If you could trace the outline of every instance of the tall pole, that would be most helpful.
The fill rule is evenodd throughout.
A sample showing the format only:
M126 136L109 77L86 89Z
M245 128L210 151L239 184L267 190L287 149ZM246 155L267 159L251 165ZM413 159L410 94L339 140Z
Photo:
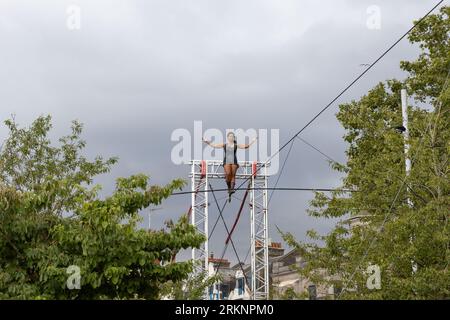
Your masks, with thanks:
M405 169L406 179L410 175L411 169L411 161L409 155L410 146L409 143L409 139L408 116L408 98L406 89L402 89L401 92L402 111L403 127L405 128L404 135L404 141L405 163ZM409 207L413 207L413 203L409 197L409 187L407 187L408 196L407 201ZM417 271L417 265L413 260L411 261L413 274ZM413 242L413 238L411 235L410 239L411 245Z
M409 151L410 147L409 142L409 138L408 117L408 100L407 93L406 89L402 89L401 92L402 111L403 127L405 128L404 135L404 144L405 160L406 176L408 177L410 173L411 169L411 161L409 157ZM410 202L409 198L407 202Z

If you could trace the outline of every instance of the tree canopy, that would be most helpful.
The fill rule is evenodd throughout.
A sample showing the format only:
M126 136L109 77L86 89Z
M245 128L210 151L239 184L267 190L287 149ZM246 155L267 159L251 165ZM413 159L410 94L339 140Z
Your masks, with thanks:
M337 118L346 131L344 138L348 144L346 164L331 163L332 167L344 174L341 190L348 189L355 191L350 194L339 191L331 193L316 193L309 211L310 215L320 218L341 218L341 222L327 235L319 235L314 230L307 232L313 241L298 242L290 233L282 232L284 238L288 243L297 248L308 262L306 268L298 272L317 283L341 289L337 297L343 299L441 299L450 297L450 272L448 267L450 259L450 229L448 224L450 203L449 164L450 138L450 90L449 86L450 58L450 7L441 7L440 12L430 16L415 28L409 35L410 42L419 46L421 53L415 61L402 61L400 67L409 74L404 81L393 79L377 85L359 100L340 105ZM400 90L406 88L414 103L408 107L410 137L408 142L411 146L408 156L412 161L412 170L407 176L405 170L404 136L394 129L402 124ZM371 265L377 265L381 271L381 289L373 290L366 286L368 277L366 270Z
M99 197L100 185L93 185L93 177L107 172L117 162L116 158L105 159L98 157L92 162L81 155L86 144L81 138L82 124L73 121L71 134L60 139L57 147L52 143L49 134L51 127L51 116L37 118L29 128L20 128L13 118L6 121L9 133L0 152L0 299L160 299L161 285L169 281L177 283L187 278L192 269L192 261L176 262L173 258L179 250L199 246L204 240L188 222L184 215L177 223L168 222L166 229L155 231L139 229L140 211L152 205L158 205L186 183L181 180L175 180L162 187L149 185L149 177L142 174L117 179L116 188L112 195L104 198ZM79 286L70 286L70 277L79 275Z

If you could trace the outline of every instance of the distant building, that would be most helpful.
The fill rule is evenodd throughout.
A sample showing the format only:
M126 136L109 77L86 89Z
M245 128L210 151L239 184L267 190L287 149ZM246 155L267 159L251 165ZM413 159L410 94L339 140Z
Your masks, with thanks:
M361 211L359 214L355 215L352 216L343 221L342 223L348 225L350 229L351 230L352 230L356 227L363 226L368 224L367 219L371 216L369 215L371 214L366 211Z
M250 289L251 287L251 268L250 264L242 264L242 268L239 263L231 267L228 260L224 259L223 260L215 258L213 253L211 253L209 259L209 273L214 274L220 264L219 273L223 280L219 283L217 283L209 289L210 299L217 300L251 300L251 295ZM284 253L281 243L272 242L269 238L269 266L272 260L283 255ZM256 246L260 245L258 242Z
M300 256L296 252L296 250L292 250L286 254L275 259L272 263L269 271L272 287L276 296L282 295L288 288L292 288L296 294L300 294L302 290L302 285L301 281L300 276L297 271L293 269L294 266L299 268L303 267L303 262Z
M270 272L270 276L273 293L275 299L280 299L287 291L289 289L298 296L301 296L311 300L332 299L335 293L333 288L328 288L323 286L319 286L312 282L308 279L300 276L298 269L305 268L306 262L299 254L298 250L294 249L284 255L277 258L272 261Z
M228 300L251 300L251 295L250 288L251 284L250 265L243 265L242 269L239 264L238 264L233 267L235 271L234 278L235 283L234 284L233 290L230 291L229 298ZM243 276L245 272L245 277ZM247 281L249 283L246 283L246 279Z
M209 274L214 275L219 268L219 273L222 278L222 281L211 286L208 291L210 300L228 300L230 291L234 289L234 272L230 266L230 262L226 259L219 259L214 257L214 253L211 253L209 257Z
M296 268L304 268L306 263L297 250L292 250L286 253L281 244L270 241L269 250L269 276L270 286L274 299L279 299L289 288L297 295L313 300L318 299L332 299L336 293L333 288L326 288L322 286L318 286L307 279L308 278L301 277ZM250 264L238 264L231 266L230 262L226 259L217 259L212 252L209 258L209 273L214 275L220 264L219 273L222 278L221 282L215 284L209 288L209 298L213 300L251 300L251 294L250 289L251 283L251 268Z

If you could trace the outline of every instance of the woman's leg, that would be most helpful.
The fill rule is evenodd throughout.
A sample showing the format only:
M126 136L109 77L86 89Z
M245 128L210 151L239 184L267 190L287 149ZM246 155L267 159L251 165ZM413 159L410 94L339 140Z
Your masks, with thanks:
M230 191L231 185L232 169L232 165L230 164L225 164L224 167L225 178L228 188L229 192Z
M231 187L232 192L234 192L235 184L235 179L238 168L238 165L234 164L232 164L231 167L231 177L230 181Z

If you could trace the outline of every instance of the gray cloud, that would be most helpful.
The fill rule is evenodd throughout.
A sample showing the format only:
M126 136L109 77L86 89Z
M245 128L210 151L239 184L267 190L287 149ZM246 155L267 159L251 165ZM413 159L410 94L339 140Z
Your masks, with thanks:
M98 181L105 185L105 195L114 188L114 178L140 172L150 173L153 183L163 184L174 178L187 177L188 167L172 165L170 133L177 128L193 129L193 120L202 120L205 128L280 128L281 142L285 141L300 128L363 69L358 65L371 62L431 7L430 3L416 0L376 1L381 10L381 30L370 30L366 27L367 7L375 3L368 1L278 1L274 0L230 1L183 0L163 1L26 1L12 0L0 3L0 37L2 45L0 52L0 76L1 120L15 112L18 122L26 124L41 114L53 114L56 136L67 130L70 120L78 119L86 125L85 137L89 144L87 154L118 155L122 159L110 175L99 177ZM405 77L398 67L399 61L415 57L419 51L405 40L375 68L304 132L303 137L339 161L345 162L345 144L341 138L344 133L334 116L339 103L357 99L378 82L393 77ZM330 169L323 156L297 140L279 186L320 187L336 187L341 177ZM335 222L312 219L304 213L312 193L279 193L274 195L270 213L271 237L279 241L274 225L293 233L300 239L305 239L305 231L313 227L325 233ZM154 227L161 227L165 219L179 217L189 206L189 196L181 196L167 200L152 220ZM71 4L79 5L82 11L82 29L70 32L66 27L66 7ZM245 214L235 237L240 255L246 255L249 237L249 216ZM220 254L225 231L220 226L212 243L212 250ZM238 203L237 199L225 212L228 223L232 222ZM0 137L7 133L2 125ZM217 212L213 211L210 219L216 218ZM217 187L223 187L223 182L217 181ZM230 250L228 257L234 260Z

